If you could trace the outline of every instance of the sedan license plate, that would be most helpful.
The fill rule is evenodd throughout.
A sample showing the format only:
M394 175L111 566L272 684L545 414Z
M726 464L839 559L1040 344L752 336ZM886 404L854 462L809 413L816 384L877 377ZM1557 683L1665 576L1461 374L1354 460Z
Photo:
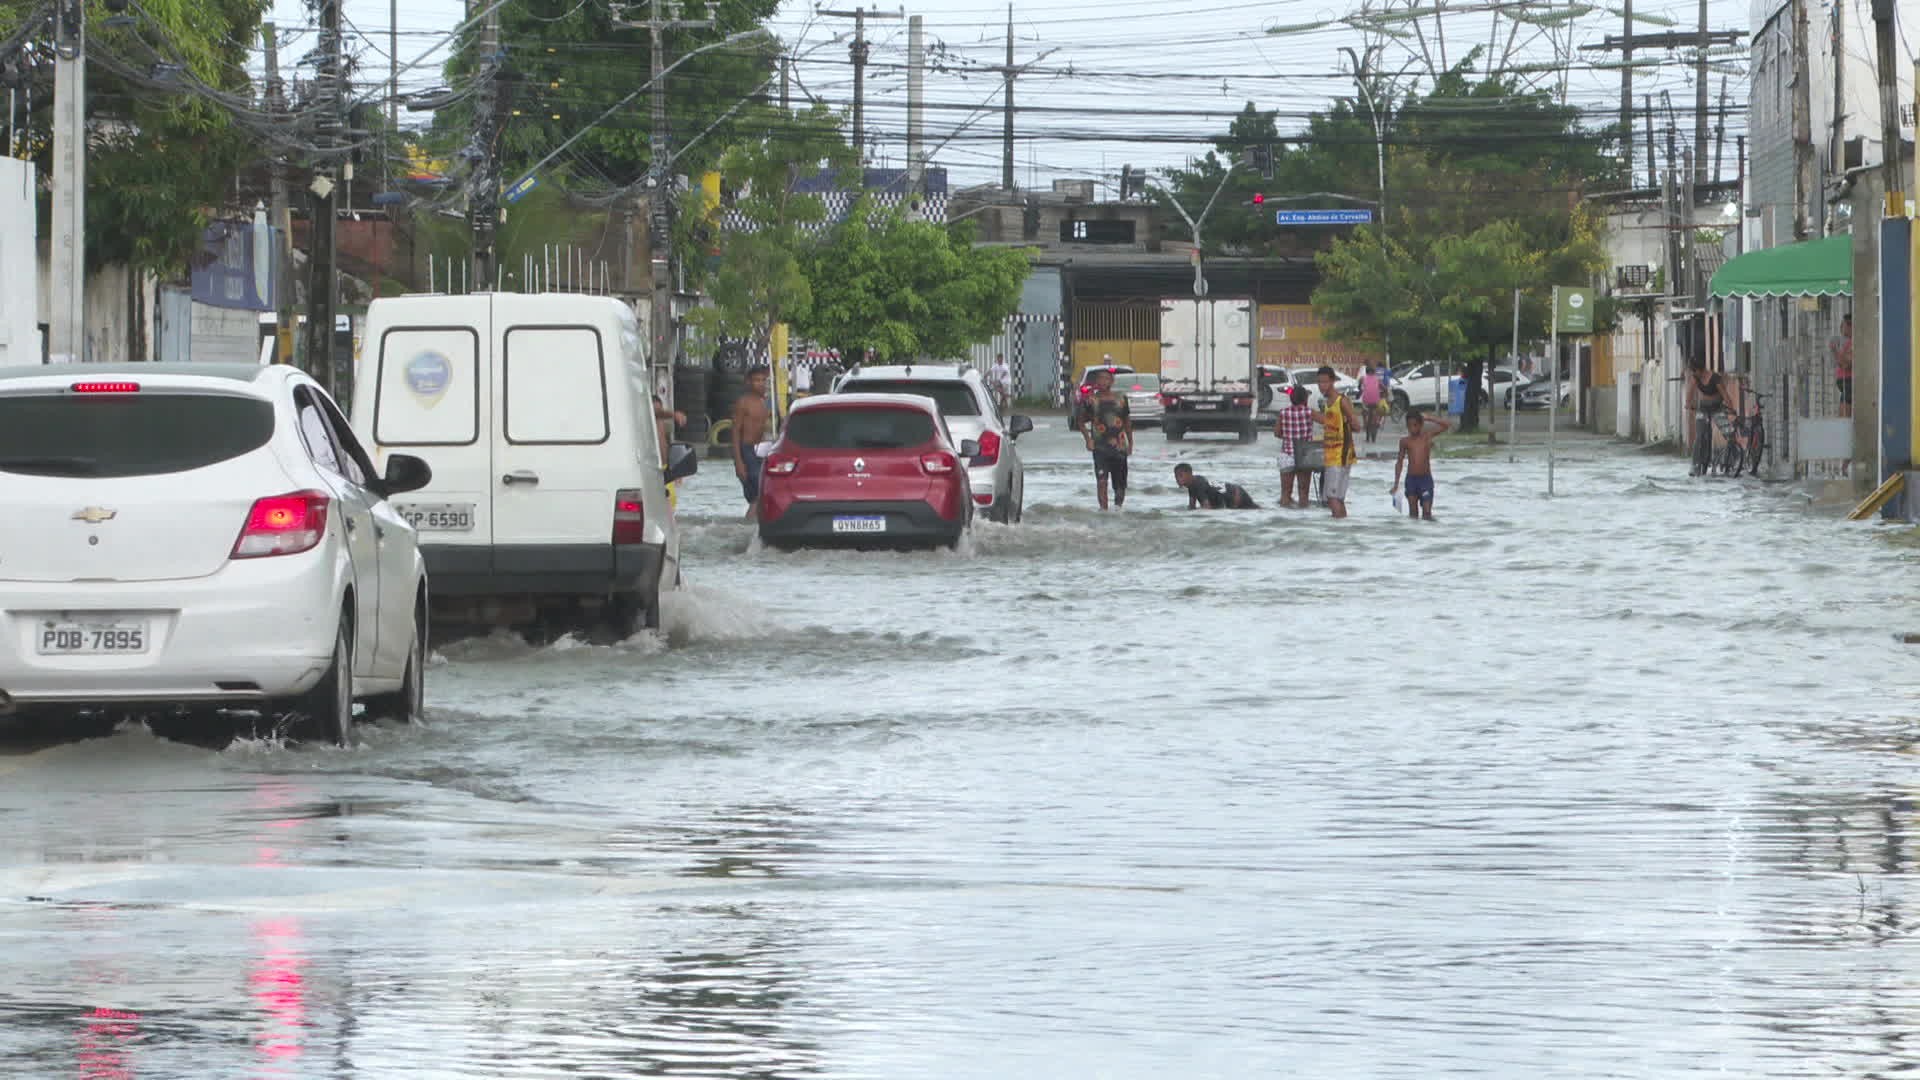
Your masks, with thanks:
M472 531L475 526L475 504L464 504L397 504L395 509L416 529L422 531Z
M855 517L837 516L832 521L832 531L836 533L882 533L886 531L886 518L882 516L859 516Z
M80 621L46 620L39 625L37 635L37 650L40 655L56 656L77 655L138 655L148 651L150 640L149 624L144 620L117 619L110 621Z

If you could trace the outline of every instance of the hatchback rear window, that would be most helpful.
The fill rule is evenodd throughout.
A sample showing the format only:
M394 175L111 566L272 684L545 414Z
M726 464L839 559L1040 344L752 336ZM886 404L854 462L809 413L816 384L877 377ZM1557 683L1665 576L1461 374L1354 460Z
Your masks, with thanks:
M933 418L925 412L906 408L861 407L857 408L818 408L796 411L789 417L787 439L797 445L806 448L858 450L914 448L926 444L934 438Z
M274 431L274 410L269 402L248 397L143 392L123 395L0 395L0 471L27 475L113 478L176 473L205 467L246 454L266 444Z
M907 394L928 397L935 401L945 416L981 416L981 409L971 388L965 382L955 381L859 379L846 381L840 388L840 393Z

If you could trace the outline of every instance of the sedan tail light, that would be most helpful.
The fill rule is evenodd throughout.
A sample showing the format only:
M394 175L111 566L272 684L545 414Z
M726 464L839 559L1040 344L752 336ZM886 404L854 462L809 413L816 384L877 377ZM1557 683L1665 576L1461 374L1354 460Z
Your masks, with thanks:
M623 489L615 492L612 542L616 545L630 545L645 542L645 513L642 492L637 489Z
M256 500L230 554L231 559L257 558L301 553L315 548L325 536L330 497L321 491L306 490Z
M1002 438L999 433L992 431L984 431L978 441L980 452L974 460L974 464L993 464L997 463L1002 444Z
M994 500L994 496L990 494L975 494L973 497L976 504L982 506L991 506Z
M924 471L935 475L952 473L957 467L957 459L953 454L943 451L922 454L920 461Z
M788 475L797 471L798 459L790 455L782 454L774 454L767 458L764 467L766 473L774 475Z

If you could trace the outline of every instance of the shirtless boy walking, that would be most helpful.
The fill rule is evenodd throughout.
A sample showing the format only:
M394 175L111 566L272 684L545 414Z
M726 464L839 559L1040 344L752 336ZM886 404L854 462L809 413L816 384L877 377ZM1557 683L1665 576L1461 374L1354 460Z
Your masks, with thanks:
M1400 440L1392 492L1400 492L1403 465L1405 469L1405 493L1410 518L1433 521L1432 509L1435 487L1431 465L1433 439L1450 428L1450 422L1437 418L1427 419L1419 410L1409 410L1406 419L1408 434Z

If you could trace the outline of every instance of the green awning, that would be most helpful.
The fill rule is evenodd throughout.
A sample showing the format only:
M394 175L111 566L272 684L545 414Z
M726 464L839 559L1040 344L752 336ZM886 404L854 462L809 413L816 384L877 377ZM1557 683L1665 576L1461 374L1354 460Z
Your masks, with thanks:
M1839 234L1824 238L1750 252L1731 259L1711 276L1711 293L1717 298L1754 297L1850 296L1852 292L1852 239L1850 235Z

